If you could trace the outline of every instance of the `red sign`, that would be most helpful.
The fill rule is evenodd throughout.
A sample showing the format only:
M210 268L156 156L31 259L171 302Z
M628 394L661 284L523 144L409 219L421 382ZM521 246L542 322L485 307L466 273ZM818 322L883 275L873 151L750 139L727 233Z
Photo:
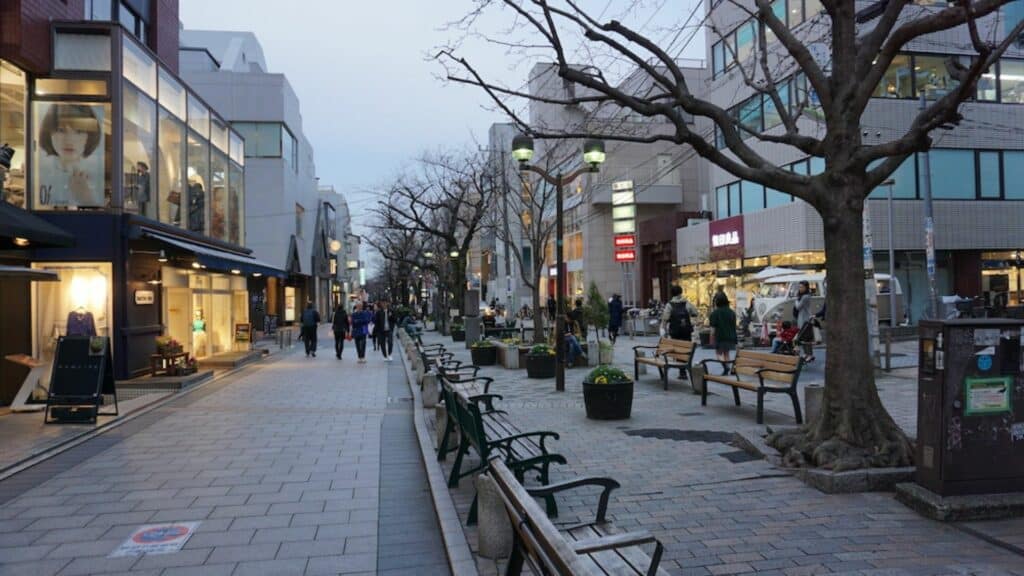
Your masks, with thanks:
M616 248L635 247L636 245L636 234L621 234L614 237L614 245Z
M624 250L616 250L614 256L614 261L618 263L632 262L636 262L636 251L632 249L626 249Z
M743 258L744 254L744 220L742 215L719 220L715 220L709 223L709 234L710 256L712 260Z

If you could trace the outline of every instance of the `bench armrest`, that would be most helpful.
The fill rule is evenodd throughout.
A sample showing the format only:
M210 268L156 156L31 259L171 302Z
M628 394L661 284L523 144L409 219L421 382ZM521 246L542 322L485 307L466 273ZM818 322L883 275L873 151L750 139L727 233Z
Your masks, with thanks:
M641 357L640 350L643 349L650 349L657 350L659 346L643 345L638 345L633 347L635 357Z
M760 385L763 389L765 386L765 375L770 373L794 375L799 373L800 369L799 366L797 369L791 370L784 370L764 368L758 369L755 373L759 379ZM798 379L794 377L793 382L789 383L791 388L795 388Z
M602 487L602 491L599 501L596 517L597 522L605 522L607 507L611 492L621 486L619 482L611 478L603 477L585 477L568 481L557 483L535 488L526 488L527 492L533 496L538 497L543 497L553 495L565 491L585 486L598 486Z
M496 439L489 441L492 445L504 448L511 445L512 442L516 440L535 437L539 438L539 443L542 453L547 454L548 452L545 444L548 437L551 437L557 440L561 437L558 433L550 431L535 431L516 434Z
M724 367L735 364L736 360L729 360L725 361L717 359L707 358L709 359L704 359L699 362L706 370L706 364L709 362L713 362L721 365Z
M677 356L677 353L671 352L666 352L660 355L664 360L666 364L691 365L693 357L691 353L689 360L687 361L680 360Z
M468 400L479 403L482 402L489 406L495 399L499 400L503 400L502 395L485 393L471 396L467 396Z
M647 572L648 576L655 576L658 571L663 550L663 545L652 535L644 531L638 531L612 535L599 538L578 541L572 544L574 551L578 554L586 554L625 547L636 546L651 543L655 543L655 549Z

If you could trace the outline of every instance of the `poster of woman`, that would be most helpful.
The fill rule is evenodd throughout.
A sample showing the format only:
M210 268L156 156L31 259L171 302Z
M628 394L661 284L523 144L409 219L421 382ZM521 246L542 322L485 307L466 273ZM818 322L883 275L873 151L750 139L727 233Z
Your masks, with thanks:
M35 140L33 148L36 156L34 182L39 207L104 207L104 163L105 137L103 129L104 105L49 102L35 102L34 107Z

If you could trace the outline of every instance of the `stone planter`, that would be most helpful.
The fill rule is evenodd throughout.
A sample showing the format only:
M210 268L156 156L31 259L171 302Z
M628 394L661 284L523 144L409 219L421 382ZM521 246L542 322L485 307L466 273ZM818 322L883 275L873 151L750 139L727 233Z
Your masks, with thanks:
M592 383L585 379L583 383L583 391L587 418L603 420L629 419L631 412L633 393L633 382L598 384Z
M464 342L466 338L466 334L464 328L452 328L450 333L452 338L453 342Z
M497 348L494 346L489 346L485 347L475 347L470 349L472 361L472 364L478 366L491 366L497 364Z
M518 345L510 345L498 342L495 346L497 350L497 360L499 364L508 369L517 369L520 367L519 356L519 349Z
M525 367L527 357L530 353L532 346L527 346L521 345L518 347L519 365L521 367Z
M599 363L609 365L614 363L614 348L609 346L602 346L598 345L599 355Z
M525 364L528 378L539 379L550 379L555 377L556 365L555 356L550 354L527 354Z

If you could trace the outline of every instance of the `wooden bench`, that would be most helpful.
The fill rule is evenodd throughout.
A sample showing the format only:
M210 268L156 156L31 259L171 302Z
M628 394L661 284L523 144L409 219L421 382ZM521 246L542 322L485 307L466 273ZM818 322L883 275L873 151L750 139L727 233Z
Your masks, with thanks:
M455 390L461 390L470 395L475 397L489 394L490 387L493 382L493 378L487 377L476 377L453 380L441 375L439 402L444 404L448 415L446 419L444 432L438 442L438 453L437 457L439 461L444 461L448 453L458 449L458 446L449 446L449 439L453 433L457 431L457 424L455 418ZM492 400L488 399L487 410L488 415L493 408ZM489 399L489 396L482 396Z
M608 478L583 478L536 488L524 488L515 475L499 458L492 458L489 467L489 475L496 484L513 529L513 547L506 572L506 576L519 576L526 562L535 574L570 576L582 575L631 574L657 576L668 574L659 568L663 547L659 541L647 532L621 532L605 519L610 492L620 486L615 480ZM550 497L555 494L583 486L598 486L602 488L594 522L558 529L535 502L534 497ZM653 545L653 552L649 557L643 547Z
M739 350L734 360L727 362L715 359L708 359L701 362L705 370L704 385L702 392L702 405L706 406L708 383L719 383L732 387L736 406L740 405L739 388L757 393L757 424L763 424L764 396L768 392L788 394L791 398L797 424L803 423L797 388L797 384L803 365L802 359L796 356ZM732 375L716 375L709 373L707 365L714 362L727 370ZM743 377L757 379L744 381Z
M695 345L692 341L679 340L662 337L656 346L634 346L634 381L639 379L639 368L641 364L653 366L658 369L665 390L668 390L668 374L670 369L680 369L689 380L691 376L690 371L692 364ZM648 356L641 350L654 350L653 355Z

